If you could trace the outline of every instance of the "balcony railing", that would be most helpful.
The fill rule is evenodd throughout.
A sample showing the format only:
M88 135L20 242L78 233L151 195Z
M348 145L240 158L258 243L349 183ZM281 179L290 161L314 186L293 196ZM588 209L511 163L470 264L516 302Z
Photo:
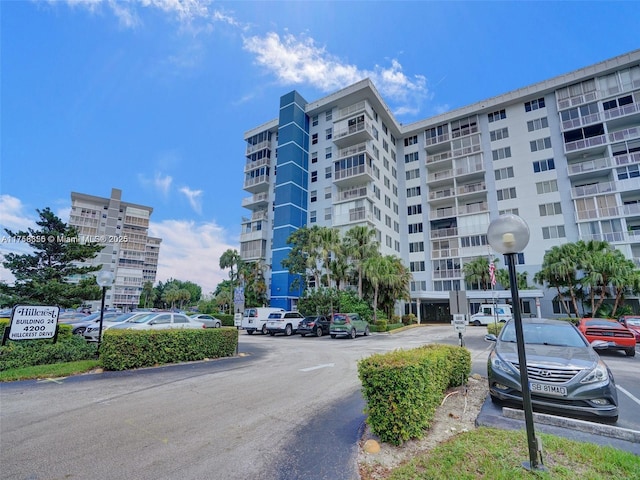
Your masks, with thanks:
M617 142L621 141L634 139L640 137L640 127L632 127L630 128L621 130L614 132L608 133L609 141L612 142Z
M481 151L481 145L477 144L473 145L467 146L461 148L452 150L452 153L453 157L457 157L469 155L476 153Z
M252 195L251 197L243 198L242 203L243 208L249 206L247 205L252 205L257 203L268 202L269 195L270 194L262 192L264 193L260 193Z
M370 122L366 121L335 131L333 136L334 140L338 140L345 137L361 132L368 132L372 139L373 137L372 127Z
M443 228L439 229L434 229L430 231L430 238L433 239L439 238L454 237L458 235L458 229L456 228Z
M576 217L578 221L595 219L599 218L610 217L616 217L621 216L622 212L622 207L613 206L611 207L607 207L595 209L585 210L580 210L576 211Z
M455 207L449 207L447 208L431 210L430 213L430 218L434 219L435 218L445 218L452 217L456 216L456 211Z
M601 122L602 118L599 112L592 114L565 121L562 122L562 130L569 130L592 124Z
M587 93L563 99L559 99L557 103L559 110L563 110L571 107L581 105L592 102L596 101L599 97L598 91L587 92Z
M458 194L466 194L470 193L483 192L487 190L486 185L484 182L479 183L466 185L465 185L458 187Z
M367 105L365 101L362 101L344 108L339 110L337 113L336 121L353 115L366 110L366 105Z
M448 189L444 189L436 191L430 191L429 194L429 199L432 200L438 199L449 198L453 196L454 194L454 189L452 188L446 188Z
M582 162L574 164L570 164L567 166L569 175L574 175L583 173L587 173L597 171L609 168L612 166L612 162L611 158L605 157L607 158L600 158Z
M436 136L427 136L425 133L425 145L428 146L434 145L448 141L450 137L449 133L444 133L444 134Z
M353 167L344 169L338 170L334 172L334 180L336 181L343 180L349 178L366 174L373 177L372 168L367 165L358 165Z
M596 136L571 142L565 143L565 152L570 152L574 151L606 144L607 142L607 135L600 135Z
M250 155L255 152L264 149L268 148L270 145L270 140L266 140L254 145L250 144L247 145L246 155Z
M459 206L458 211L459 215L468 214L486 212L488 211L488 202L482 202L481 203Z
M622 166L640 163L640 152L633 152L635 153L613 156L613 160L616 166Z
M596 241L617 242L622 242L625 240L625 236L624 232L608 232L610 233L580 235L580 239L587 241L592 240Z
M458 138L476 133L479 131L478 126L476 125L471 125L469 127L457 130L452 131L451 136L451 138Z
M366 186L362 186L360 187L351 188L340 190L338 194L338 199L341 201L350 200L365 197L369 194Z
M457 176L469 174L484 171L485 168L483 162L480 160L473 164L467 165L463 167L457 168L455 170Z
M255 161L250 161L246 162L244 171L245 173L247 172L266 165L269 165L271 160L269 157L264 157L260 159Z
M338 153L338 157L341 158L353 156L363 152L367 150L368 145L367 141L359 144L347 147L339 150Z
M627 204L622 206L623 215L626 216L635 216L640 215L640 203L635 203L631 204Z
M441 153L433 155L428 155L426 161L427 164L429 164L451 159L453 156L451 151L446 151Z
M433 278L439 279L448 278L457 278L461 276L461 270L459 269L455 269L451 270L434 270L433 273Z
M453 248L451 249L447 249L433 250L431 254L432 259L446 258L455 257L459 256L459 249L457 248Z
M449 170L445 170L432 173L428 174L428 182L432 182L442 180L453 178L454 174L453 169L447 169Z
M634 104L629 104L613 109L605 110L604 115L605 119L607 120L624 116L640 112L640 103L632 103Z
M572 188L572 197L576 198L595 195L600 194L613 192L616 190L616 186L615 182L603 182L597 184L581 186Z
M245 190L248 187L262 183L265 183L269 181L269 176L265 175L245 179L244 186Z

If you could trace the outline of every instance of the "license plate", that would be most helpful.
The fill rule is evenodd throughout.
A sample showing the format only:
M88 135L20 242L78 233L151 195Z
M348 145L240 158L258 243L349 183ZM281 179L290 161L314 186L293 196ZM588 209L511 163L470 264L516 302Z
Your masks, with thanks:
M542 393L551 395L566 396L567 394L567 388L565 387L547 384L535 383L530 383L530 391L535 392Z

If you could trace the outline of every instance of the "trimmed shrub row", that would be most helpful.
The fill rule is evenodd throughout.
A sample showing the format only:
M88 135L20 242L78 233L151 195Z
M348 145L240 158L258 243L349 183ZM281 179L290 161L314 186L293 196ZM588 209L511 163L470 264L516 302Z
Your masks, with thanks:
M108 370L122 370L145 367L168 363L203 360L203 359L233 356L236 351L238 340L238 330L234 328L211 328L207 329L172 329L156 331L114 330L107 330L104 335L100 352L100 360L103 367Z
M471 356L467 349L448 345L434 344L410 350L398 350L384 354L375 354L358 362L358 374L363 386L363 395L367 404L365 412L368 416L367 421L373 431L384 442L399 445L412 438L421 438L432 421L437 407L441 402L448 388L465 384L471 371Z

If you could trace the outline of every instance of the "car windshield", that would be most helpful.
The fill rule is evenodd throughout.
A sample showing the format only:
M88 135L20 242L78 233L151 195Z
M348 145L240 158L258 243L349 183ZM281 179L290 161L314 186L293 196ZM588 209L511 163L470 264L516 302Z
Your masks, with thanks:
M110 318L108 321L110 322L117 323L123 322L127 320L135 315L140 315L138 314L131 313L127 313L118 316L114 318Z
M270 319L280 319L281 317L281 313L272 313L267 317Z
M523 323L523 330L525 344L536 344L560 346L571 347L586 347L587 344L578 331L570 324L554 324L532 323ZM504 342L516 342L516 334L514 322L509 322L503 329L500 336L500 340Z
M625 319L625 323L628 325L636 326L640 326L640 317L628 317Z
M333 322L336 323L345 323L346 321L346 315L343 315L337 314L333 316Z
M585 320L585 324L588 325L612 326L617 326L618 322L614 320L609 319L597 318L593 318Z

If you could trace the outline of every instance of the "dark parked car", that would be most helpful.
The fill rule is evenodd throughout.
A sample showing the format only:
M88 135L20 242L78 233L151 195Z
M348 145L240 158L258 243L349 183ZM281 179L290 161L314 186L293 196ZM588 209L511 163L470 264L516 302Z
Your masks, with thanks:
M636 349L635 351L636 342L634 334L625 326L618 321L613 319L603 318L581 318L578 324L578 328L590 343L597 339L606 342L608 350L623 350L627 356L635 357Z
M616 387L612 373L593 348L607 348L606 342L596 341L591 345L574 325L567 321L536 318L522 319L529 382L533 409L583 417L597 418L614 424L618 418L618 401ZM495 403L509 403L522 404L522 398L518 354L514 321L510 320L504 327L497 338L493 335L487 335L487 339L497 342L488 358L488 379L491 398Z
M307 316L300 322L298 328L297 333L304 337L309 334L317 335L315 336L319 337L329 334L330 326L330 318L323 316Z

